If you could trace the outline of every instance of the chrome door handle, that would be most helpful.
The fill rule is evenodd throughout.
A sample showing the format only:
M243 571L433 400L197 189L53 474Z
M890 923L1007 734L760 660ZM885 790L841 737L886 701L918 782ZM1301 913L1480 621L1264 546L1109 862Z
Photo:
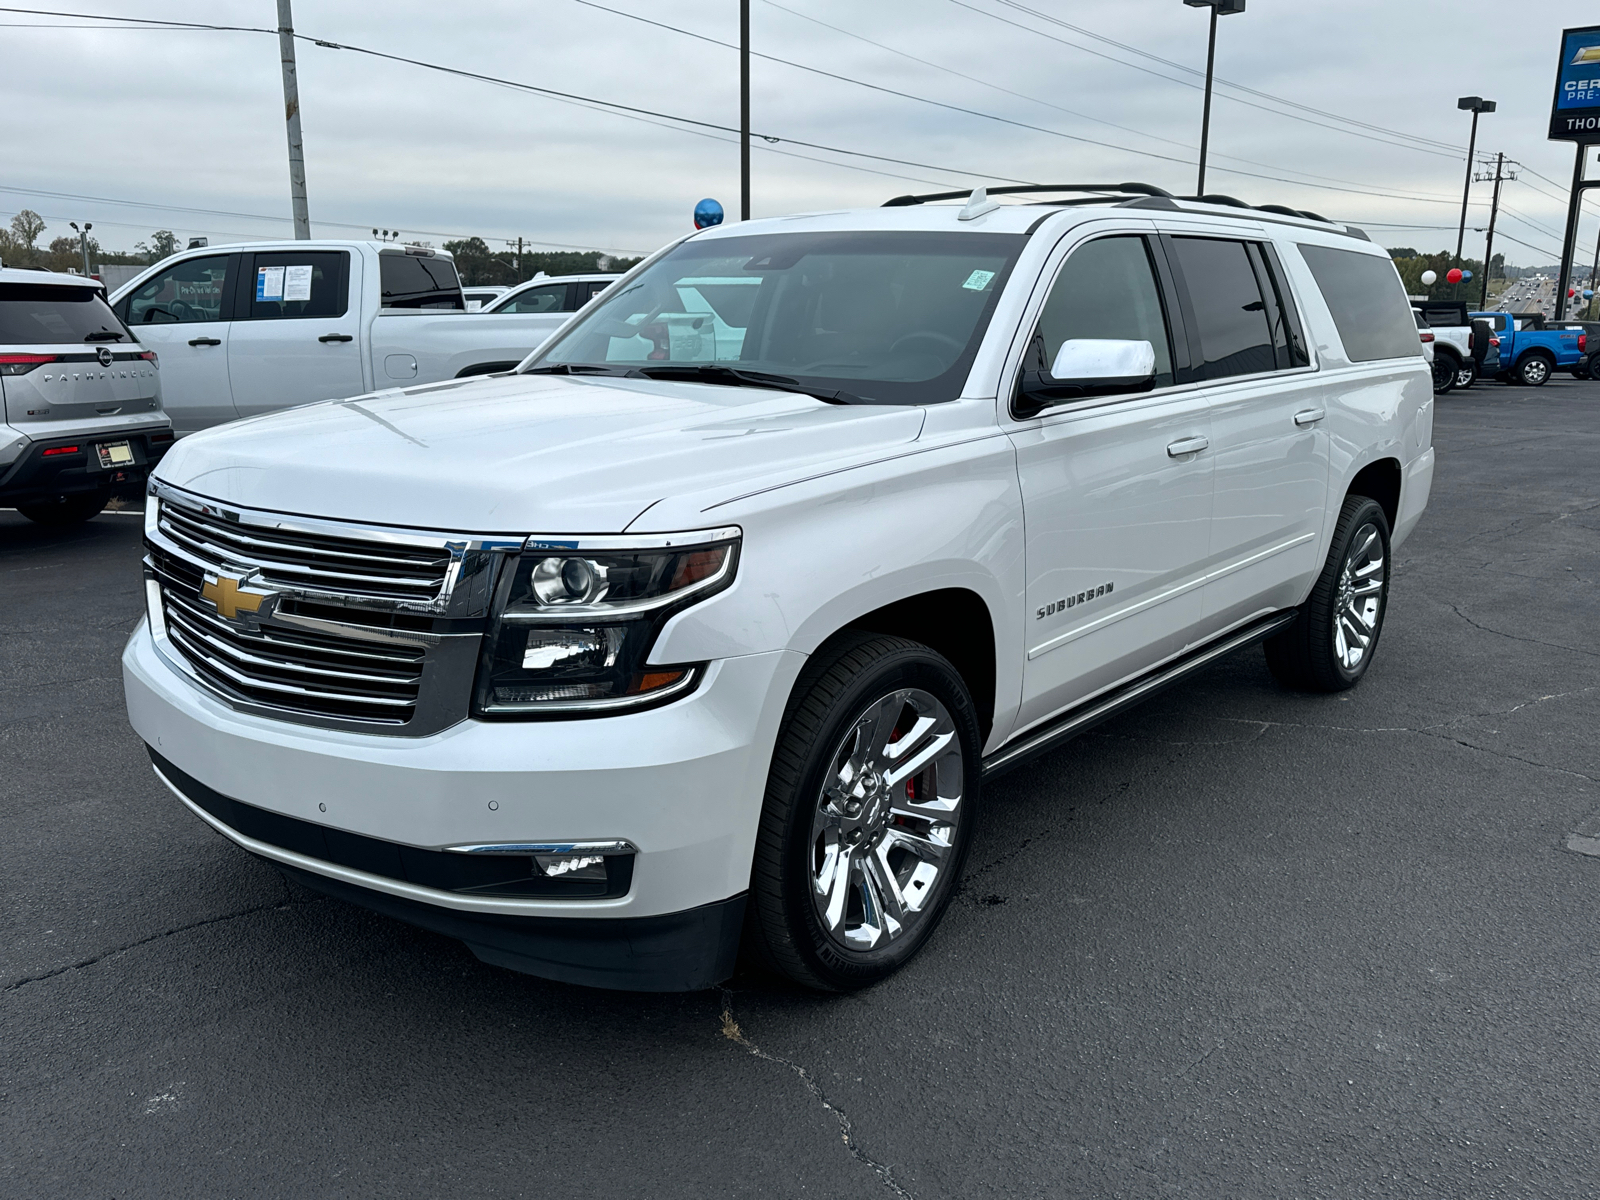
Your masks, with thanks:
M202 336L189 340L188 344L192 346L216 346L222 344L220 339Z
M1294 423L1299 427L1307 427L1325 418L1325 410L1321 407L1299 411L1294 416Z
M1181 439L1167 445L1168 457L1177 458L1190 454L1194 454L1204 450L1209 446L1209 439L1204 436L1194 436Z
M322 343L341 343L353 341L352 335L336 333L331 333L320 336L317 340Z

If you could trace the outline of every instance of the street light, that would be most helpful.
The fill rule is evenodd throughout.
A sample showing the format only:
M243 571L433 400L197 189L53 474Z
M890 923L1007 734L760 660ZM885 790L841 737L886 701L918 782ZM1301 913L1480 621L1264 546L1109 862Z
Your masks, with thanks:
M1455 257L1457 264L1461 261L1467 209L1474 164L1476 135L1479 114L1496 112L1496 102L1475 96L1458 98L1458 110L1473 112L1460 224L1458 231L1458 242Z
M89 232L92 228L92 223L86 221L81 230L76 222L69 222L70 227L79 233L85 276L90 276L91 272L87 242Z
M1205 195L1205 177L1213 80L1213 71L1216 40L1217 20L1219 16L1241 13L1245 10L1246 0L1183 0L1187 6L1199 8L1203 7L1211 9L1201 140L1199 155L1197 195Z

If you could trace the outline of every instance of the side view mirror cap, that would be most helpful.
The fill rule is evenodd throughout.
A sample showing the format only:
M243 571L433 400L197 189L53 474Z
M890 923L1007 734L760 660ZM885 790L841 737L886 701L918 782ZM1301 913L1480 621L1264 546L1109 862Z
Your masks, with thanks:
M1049 372L1024 372L1019 382L1019 394L1013 411L1020 418L1031 417L1050 405L1091 396L1123 394L1150 390L1154 386L1156 364L1154 347L1149 341L1114 339L1068 339L1062 343Z

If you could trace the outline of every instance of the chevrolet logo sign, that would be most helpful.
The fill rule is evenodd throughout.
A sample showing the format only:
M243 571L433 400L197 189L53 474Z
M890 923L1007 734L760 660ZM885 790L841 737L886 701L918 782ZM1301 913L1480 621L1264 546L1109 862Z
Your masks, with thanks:
M242 580L223 575L213 576L207 574L201 589L201 597L212 602L221 618L234 621L241 612L258 613L264 600L270 598L273 593L241 589Z

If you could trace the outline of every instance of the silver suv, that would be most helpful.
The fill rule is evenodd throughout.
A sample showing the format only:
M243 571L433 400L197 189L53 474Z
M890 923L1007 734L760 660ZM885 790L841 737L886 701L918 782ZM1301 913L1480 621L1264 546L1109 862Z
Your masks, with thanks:
M58 526L80 523L100 512L116 489L131 488L136 495L149 471L173 443L173 433L161 405L157 355L142 347L106 303L102 286L86 277L0 268L0 502L39 524Z

